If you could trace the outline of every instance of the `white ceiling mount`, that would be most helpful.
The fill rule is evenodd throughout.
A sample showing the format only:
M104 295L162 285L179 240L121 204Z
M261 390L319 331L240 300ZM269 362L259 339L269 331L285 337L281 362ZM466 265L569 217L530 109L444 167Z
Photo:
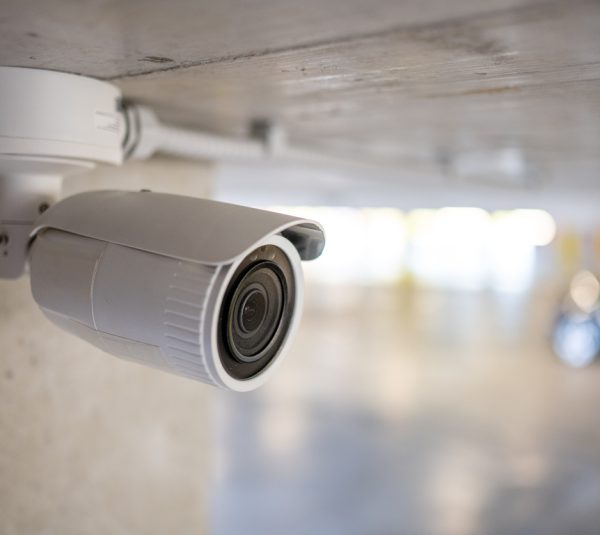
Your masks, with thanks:
M25 268L29 235L34 222L59 196L62 177L91 169L98 163L120 164L123 160L123 145L126 129L119 89L107 83L76 75L44 70L0 66L0 278L18 278Z
M24 272L26 266L28 238L36 220L58 197L62 177L87 170L99 163L119 165L126 159L147 159L157 152L206 160L262 161L276 159L323 164L331 160L322 155L291 147L286 142L285 133L278 125L265 121L253 121L249 137L231 138L161 123L151 109L132 103L124 107L121 91L111 84L83 76L39 69L0 66L0 278L17 278Z
M98 163L121 165L126 157L145 159L157 152L202 159L261 159L269 154L270 138L228 139L217 135L162 125L150 109L131 104L127 110L123 107L121 90L111 84L82 76L38 69L0 66L0 278L17 278L25 271L28 240L35 221L58 197L62 177L91 169Z
M126 129L121 103L122 96L120 90L111 84L82 76L46 70L0 66L0 159L7 155L37 158L45 156L74 161L76 167L79 160L120 164L123 159L122 146Z

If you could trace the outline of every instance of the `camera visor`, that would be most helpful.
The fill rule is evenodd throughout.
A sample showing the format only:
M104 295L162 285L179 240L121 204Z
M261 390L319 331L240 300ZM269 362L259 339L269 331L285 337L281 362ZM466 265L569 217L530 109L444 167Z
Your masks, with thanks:
M239 379L247 379L262 371L277 354L286 336L290 323L295 298L293 272L287 256L277 247L270 245L259 248L247 256L237 269L227 290L220 314L220 335L221 360L228 373Z

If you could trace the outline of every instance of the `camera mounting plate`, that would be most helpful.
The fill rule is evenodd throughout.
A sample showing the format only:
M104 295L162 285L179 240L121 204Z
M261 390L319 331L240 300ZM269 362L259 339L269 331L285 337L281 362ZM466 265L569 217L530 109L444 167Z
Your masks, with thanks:
M111 84L77 75L45 70L15 67L0 67L0 186L0 278L18 278L25 269L29 236L35 220L59 197L62 177L91 169L98 163L121 164L123 159L123 146L126 128L119 89Z

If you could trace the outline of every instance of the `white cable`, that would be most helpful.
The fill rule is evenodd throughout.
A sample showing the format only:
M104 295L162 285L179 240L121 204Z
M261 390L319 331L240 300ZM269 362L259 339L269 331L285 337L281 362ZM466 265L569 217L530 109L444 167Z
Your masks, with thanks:
M127 116L131 134L128 138L126 145L126 151L130 159L146 159L158 152L164 153L176 156L210 160L221 160L225 159L242 160L259 160L267 157L268 153L265 143L257 139L235 139L193 130L164 125L160 122L152 110L148 108L136 105L127 108Z
M254 161L272 160L325 165L347 165L351 162L347 159L337 158L306 149L291 147L287 142L285 133L278 125L269 123L257 123L255 137L241 138L231 138L205 132L162 124L153 111L147 107L136 105L129 105L125 111L128 127L128 132L124 147L126 158L137 159L146 159L158 152L176 156L207 160Z

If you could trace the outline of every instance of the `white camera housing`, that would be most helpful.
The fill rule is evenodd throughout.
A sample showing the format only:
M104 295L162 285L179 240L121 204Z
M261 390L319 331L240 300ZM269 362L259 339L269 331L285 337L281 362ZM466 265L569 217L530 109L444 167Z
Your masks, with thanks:
M250 390L262 384L281 360L297 328L302 306L302 277L300 261L318 257L325 243L321 227L312 221L200 199L136 192L92 192L70 197L52 206L58 197L62 177L89 170L99 163L119 165L129 157L147 157L160 149L174 155L218 158L223 157L264 158L268 144L262 139L227 139L211 134L162 125L150 110L134 104L123 106L120 89L108 83L75 75L44 70L0 66L0 278L17 278L24 273L29 258L33 296L49 318L58 325L110 353L233 390Z
M323 229L318 223L285 215L202 199L146 192L99 191L79 194L57 203L38 219L31 234L30 259L31 285L34 298L49 319L61 327L111 354L235 391L249 391L261 385L273 372L286 352L297 329L302 309L303 285L301 261L318 257L324 246ZM255 361L235 345L247 330L233 332L229 324L249 322L243 314L254 312L236 291L256 265L265 273L252 272L253 277L264 276L266 284L278 288L272 299L281 303L281 316L273 318L272 345L262 349L264 356ZM264 305L256 287L250 291Z

